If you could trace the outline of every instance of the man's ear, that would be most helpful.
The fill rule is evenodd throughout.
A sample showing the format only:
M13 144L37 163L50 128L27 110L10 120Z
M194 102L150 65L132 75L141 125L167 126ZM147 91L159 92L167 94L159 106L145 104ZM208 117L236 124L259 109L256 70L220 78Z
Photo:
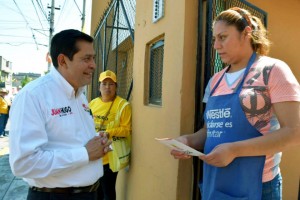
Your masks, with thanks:
M66 60L64 59L66 59L65 55L61 54L59 54L57 58L58 66L66 67Z

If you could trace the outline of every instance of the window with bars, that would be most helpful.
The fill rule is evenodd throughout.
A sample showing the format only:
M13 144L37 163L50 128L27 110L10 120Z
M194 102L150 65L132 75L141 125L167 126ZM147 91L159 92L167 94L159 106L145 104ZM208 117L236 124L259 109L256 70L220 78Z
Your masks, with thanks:
M150 49L150 60L149 81L149 104L151 104L161 106L162 104L162 82L163 68L164 48L164 42L165 41L161 40L155 43L154 43Z

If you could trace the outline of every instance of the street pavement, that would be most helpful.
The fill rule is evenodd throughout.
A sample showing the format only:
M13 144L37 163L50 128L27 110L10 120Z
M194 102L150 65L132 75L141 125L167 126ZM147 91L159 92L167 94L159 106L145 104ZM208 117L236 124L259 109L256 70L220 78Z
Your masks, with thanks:
M0 138L0 200L26 200L27 196L28 186L26 182L24 182L21 178L13 176L9 163L9 136L4 137ZM7 129L8 131L9 129L9 124L8 122Z

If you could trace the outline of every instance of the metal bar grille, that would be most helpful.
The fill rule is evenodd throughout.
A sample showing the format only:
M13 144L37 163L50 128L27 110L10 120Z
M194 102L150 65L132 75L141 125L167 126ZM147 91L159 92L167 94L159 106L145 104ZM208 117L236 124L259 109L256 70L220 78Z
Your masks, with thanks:
M104 13L97 29L94 35L95 41L94 43L95 47L97 68L93 76L91 95L91 99L99 96L99 89L98 77L101 72L109 69L115 72L117 76L118 87L117 90L118 95L125 99L129 100L133 82L132 74L133 68L133 57L134 53L133 49L134 45L134 34L135 14L136 0L112 0Z
M163 67L164 47L164 41L159 41L153 45L150 50L150 72L149 77L150 75L149 88L149 104L160 105L161 107L162 103L162 79Z

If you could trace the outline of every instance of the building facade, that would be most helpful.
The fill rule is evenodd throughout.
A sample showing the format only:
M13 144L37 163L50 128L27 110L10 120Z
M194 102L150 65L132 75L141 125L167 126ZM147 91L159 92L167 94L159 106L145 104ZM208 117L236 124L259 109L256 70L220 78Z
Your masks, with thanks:
M0 86L1 88L5 88L9 91L13 90L12 89L12 62L8 61L8 60L1 56L0 57Z
M27 78L31 80L31 81L36 79L42 76L41 75L41 74L34 73L20 72L18 73L14 73L12 74L13 82L12 84L14 88L15 87L19 88L22 87L22 80L26 79Z

